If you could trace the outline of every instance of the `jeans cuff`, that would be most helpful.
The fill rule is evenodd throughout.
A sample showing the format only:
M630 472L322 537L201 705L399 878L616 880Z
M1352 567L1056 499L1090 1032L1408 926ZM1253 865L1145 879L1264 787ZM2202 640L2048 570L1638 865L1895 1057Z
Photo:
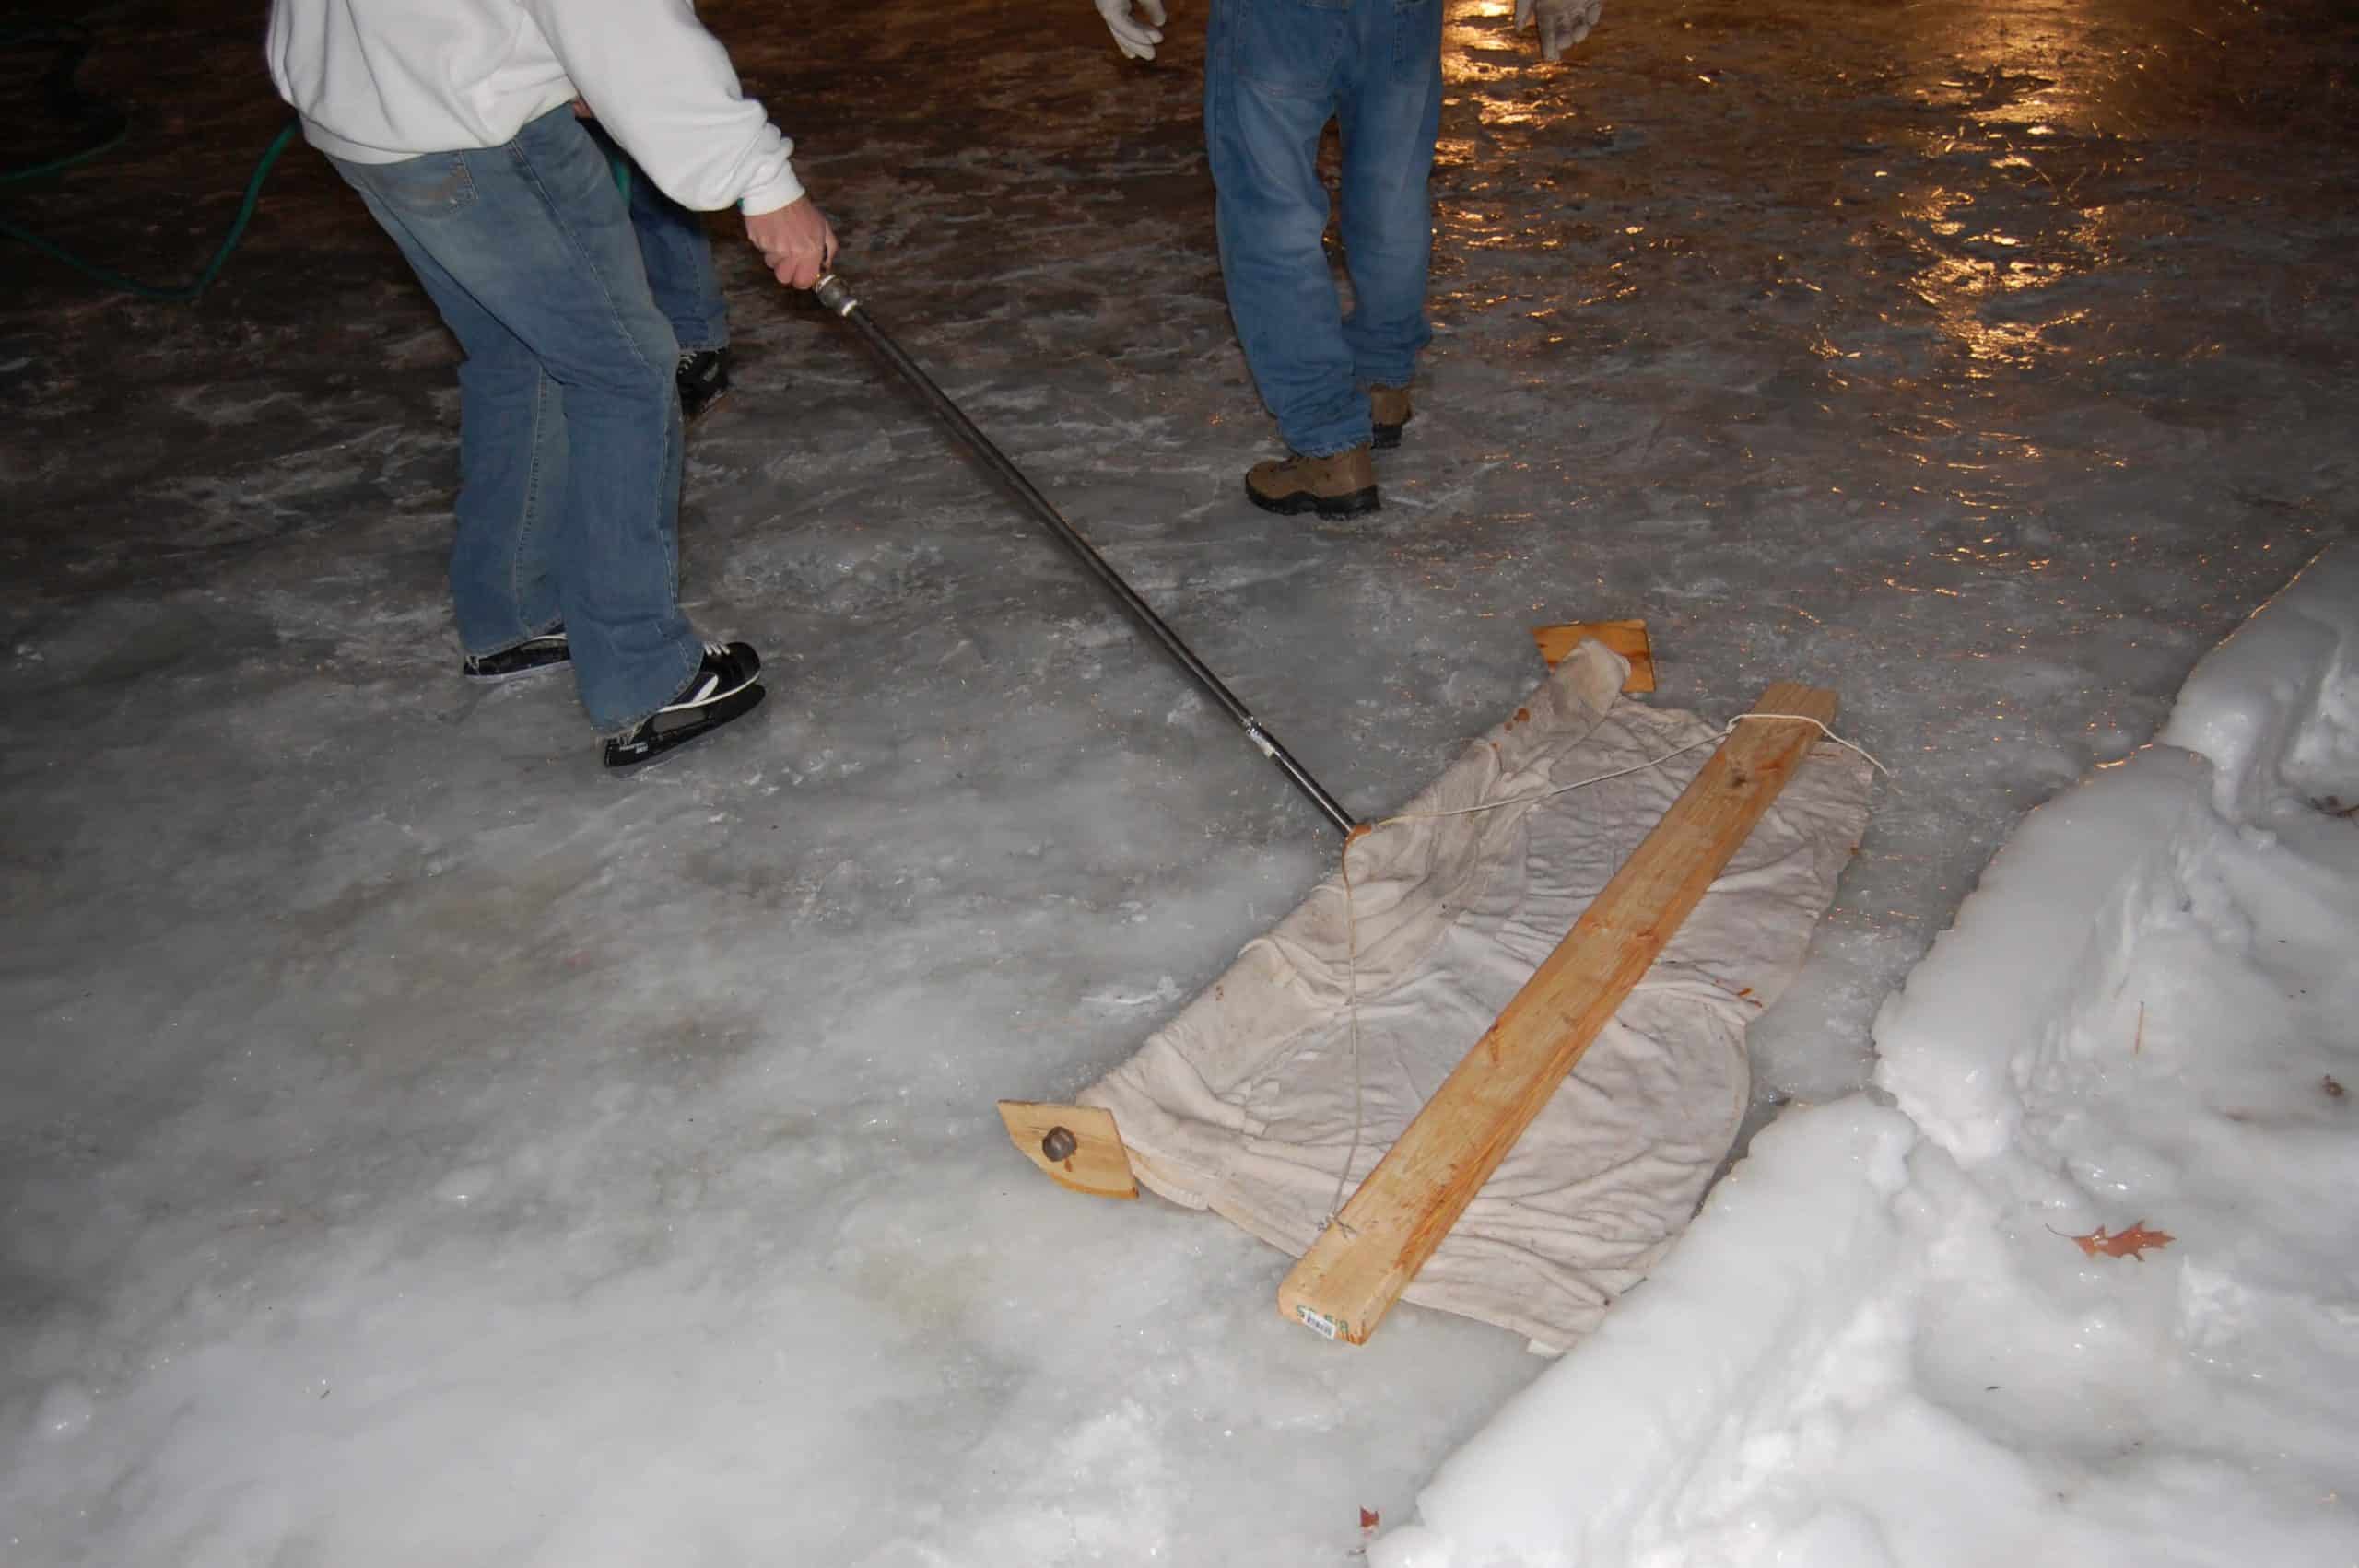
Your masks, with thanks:
M597 725L593 715L593 723L601 739L627 739L643 724L676 698L695 680L704 655L702 639L691 638L687 665L678 678L652 706L638 716L614 728Z
M1361 434L1356 439L1347 438L1335 440L1314 442L1300 447L1289 446L1296 455L1313 459L1329 457L1370 445L1373 438L1372 428L1367 433Z
M527 631L522 636L491 648L476 649L463 648L463 656L472 659L489 658L517 649L536 638L553 634L561 629L563 622L561 616L542 628Z

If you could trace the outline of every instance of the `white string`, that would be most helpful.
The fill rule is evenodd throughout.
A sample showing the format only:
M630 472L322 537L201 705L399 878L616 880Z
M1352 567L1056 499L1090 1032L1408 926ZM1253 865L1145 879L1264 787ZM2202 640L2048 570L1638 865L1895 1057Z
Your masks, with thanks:
M1741 721L1762 720L1791 720L1816 725L1827 741L1859 755L1889 781L1893 777L1889 769L1863 748L1836 734L1825 722L1810 715L1755 711L1736 715L1719 730L1661 755L1607 773L1593 776L1533 794L1438 812L1401 813L1379 820L1378 826L1415 820L1431 820L1479 813L1511 806L1537 803L1565 793L1649 769L1692 751L1732 736Z
M1362 835L1355 834L1345 841L1339 863L1344 884L1347 927L1347 1000L1355 1093L1355 1129L1324 1224L1341 1228L1347 1238L1354 1233L1340 1221L1345 1187L1365 1132L1364 1082L1356 969L1356 907L1349 868L1349 856L1353 841Z
M1355 1091L1355 1131L1322 1227L1340 1224L1345 1188L1365 1134L1364 1081L1357 980L1356 912L1349 865L1351 848L1359 838L1382 827L1419 820L1435 820L1476 814L1514 806L1537 804L1563 794L1648 770L1699 748L1731 737L1742 721L1766 720L1797 720L1815 725L1826 741L1858 755L1888 781L1895 781L1892 772L1866 749L1837 735L1825 721L1808 714L1752 711L1734 716L1717 731L1646 761L1527 795L1437 812L1398 813L1364 825L1347 837L1341 858L1347 930L1347 1003Z
M1859 755L1889 782L1897 783L1891 771L1864 748L1839 736L1825 722L1814 716L1761 711L1750 711L1734 716L1723 728L1722 735L1732 735L1736 725L1746 720L1776 719L1795 720L1811 723L1818 728L1824 739Z

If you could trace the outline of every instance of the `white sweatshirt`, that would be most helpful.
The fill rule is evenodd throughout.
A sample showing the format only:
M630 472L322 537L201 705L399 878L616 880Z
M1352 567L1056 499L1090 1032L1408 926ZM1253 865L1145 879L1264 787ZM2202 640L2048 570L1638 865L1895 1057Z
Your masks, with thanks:
M331 155L358 163L392 162L424 154L495 146L511 140L527 122L581 97L660 190L690 209L713 211L734 204L748 215L781 208L804 193L789 161L792 145L769 120L759 102L745 97L724 48L696 18L692 0L273 0L265 50L277 90L301 115L307 140Z

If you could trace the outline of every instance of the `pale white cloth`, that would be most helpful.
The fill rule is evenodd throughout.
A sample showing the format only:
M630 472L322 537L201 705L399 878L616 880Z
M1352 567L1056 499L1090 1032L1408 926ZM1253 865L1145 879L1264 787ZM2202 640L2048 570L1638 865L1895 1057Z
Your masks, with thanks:
M580 97L660 190L688 208L708 212L734 205L749 216L785 207L804 193L790 162L792 147L757 101L745 97L725 49L698 21L691 0L273 0L264 50L274 83L301 117L307 140L331 155L358 163L387 163L426 154L499 146L511 139L525 123Z
M1656 766L1528 805L1383 825L1348 849L1357 937L1358 1050L1353 1046L1345 892L1339 873L1242 952L1233 966L1080 1100L1112 1110L1140 1179L1167 1199L1214 1211L1294 1255L1304 1252L1337 1203L1338 1176L1359 1131L1344 1191L1347 1197L1710 755L1708 743ZM1596 1326L1611 1301L1637 1283L1684 1227L1736 1134L1749 1094L1743 1028L1791 977L1867 821L1870 769L1855 754L1822 743L1411 1286L1406 1298L1513 1328L1541 1350L1562 1351ZM1521 798L1656 757L1714 733L1697 716L1618 698L1625 661L1595 642L1579 647L1515 715L1475 743L1402 812L1407 814Z

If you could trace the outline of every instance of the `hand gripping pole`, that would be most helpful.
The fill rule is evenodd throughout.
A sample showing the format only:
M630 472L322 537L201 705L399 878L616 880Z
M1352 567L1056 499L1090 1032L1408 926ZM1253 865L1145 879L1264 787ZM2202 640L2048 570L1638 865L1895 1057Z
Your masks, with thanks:
M871 318L840 275L828 274L813 287L819 303L849 323L922 398L942 420L1120 603L1136 625L1185 671L1245 734L1249 741L1340 831L1348 835L1357 823L1022 473Z

